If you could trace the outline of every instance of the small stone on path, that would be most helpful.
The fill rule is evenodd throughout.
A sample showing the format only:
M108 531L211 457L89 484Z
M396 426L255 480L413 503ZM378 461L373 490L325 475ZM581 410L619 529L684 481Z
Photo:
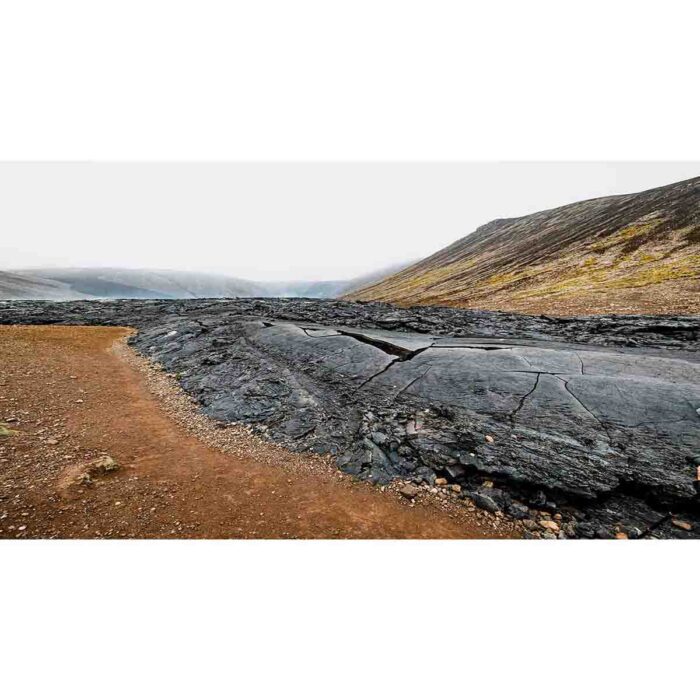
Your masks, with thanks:
M410 484L405 484L399 489L399 493L403 496L407 498L411 499L417 496L420 490L416 485L408 483Z

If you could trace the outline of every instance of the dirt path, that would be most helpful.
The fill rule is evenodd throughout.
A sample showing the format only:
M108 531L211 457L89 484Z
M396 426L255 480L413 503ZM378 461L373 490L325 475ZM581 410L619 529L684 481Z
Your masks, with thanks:
M394 492L351 481L331 467L325 458L291 453L261 441L240 428L223 430L212 441L228 450L216 449L181 426L188 416L205 431L217 432L208 420L197 416L183 395L157 398L153 392L169 394L166 377L154 378L136 368L143 362L122 344L130 330L117 328L52 326L48 327L0 327L0 423L17 432L0 438L0 538L49 537L346 538L448 538L517 536L510 524L478 511L469 511L444 499L442 503L420 502L413 504ZM115 471L93 470L90 483L85 483L86 464L107 454L120 466Z

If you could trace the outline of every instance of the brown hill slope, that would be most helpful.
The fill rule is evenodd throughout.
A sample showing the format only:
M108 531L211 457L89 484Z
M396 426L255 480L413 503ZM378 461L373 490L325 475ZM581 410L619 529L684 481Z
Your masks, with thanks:
M700 313L700 177L640 193L589 200L514 219L495 220L426 259L384 280L348 294L350 299L386 301L402 305L439 305L562 315L596 313Z

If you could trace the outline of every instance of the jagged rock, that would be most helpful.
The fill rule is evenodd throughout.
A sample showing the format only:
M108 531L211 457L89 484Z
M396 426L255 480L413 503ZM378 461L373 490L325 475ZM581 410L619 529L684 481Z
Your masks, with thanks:
M455 464L446 466L445 471L449 476L452 479L456 481L464 480L468 471L460 464Z
M481 508L493 513L500 512L500 508L496 501L488 495L477 491L469 492L469 497Z
M529 510L527 506L517 501L513 501L507 506L506 510L507 514L514 518L519 520L528 518L529 514Z

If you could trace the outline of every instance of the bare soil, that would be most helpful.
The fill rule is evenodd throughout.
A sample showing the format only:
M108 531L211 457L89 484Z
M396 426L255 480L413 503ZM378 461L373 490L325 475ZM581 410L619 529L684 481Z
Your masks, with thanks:
M0 423L7 427L0 439L0 538L454 538L519 537L515 523L456 502L450 493L422 493L411 502L391 487L384 490L355 481L337 471L329 458L290 452L257 438L241 426L221 428L205 418L171 380L126 346L125 340L132 331L125 328L58 326L0 326ZM94 466L107 454L119 467L113 470Z

